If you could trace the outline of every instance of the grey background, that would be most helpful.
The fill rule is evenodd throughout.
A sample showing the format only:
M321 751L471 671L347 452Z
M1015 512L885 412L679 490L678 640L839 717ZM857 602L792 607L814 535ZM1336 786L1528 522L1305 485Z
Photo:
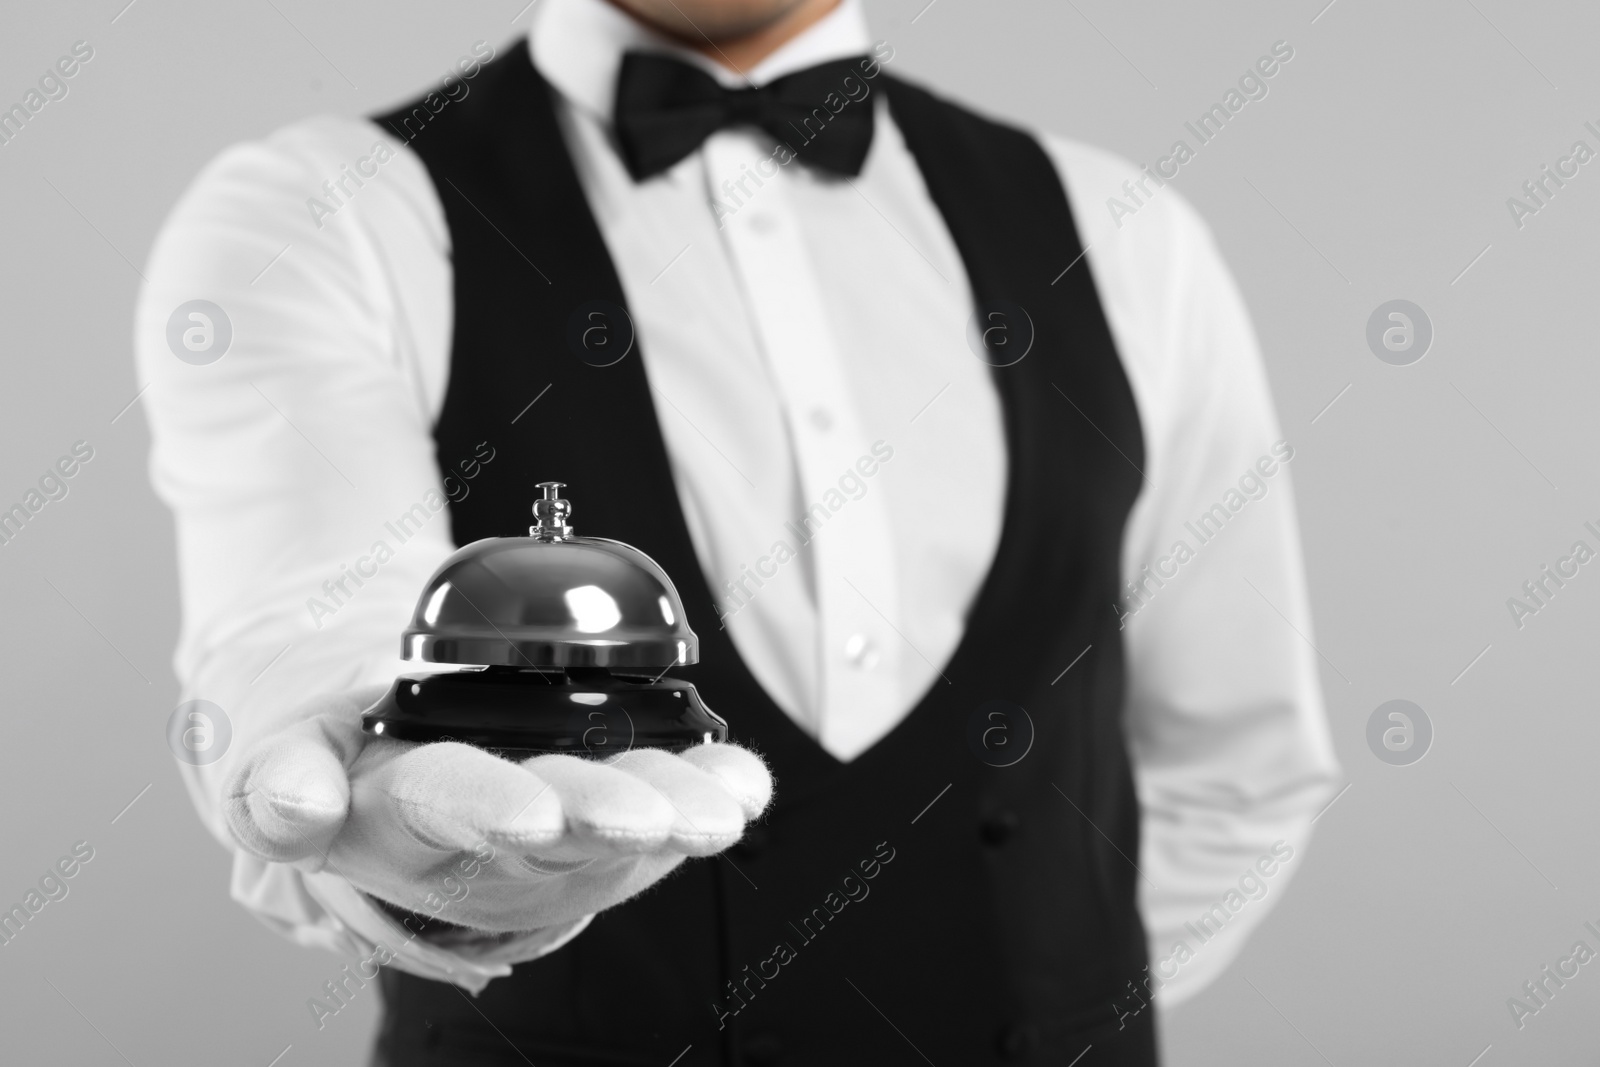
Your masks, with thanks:
M988 109L1151 162L1275 40L1288 39L1297 56L1175 182L1212 223L1257 321L1294 462L1331 724L1351 786L1324 815L1292 889L1225 978L1163 1021L1168 1062L1179 1067L1220 1064L1593 1064L1600 964L1589 966L1519 1033L1505 1000L1572 945L1600 915L1593 651L1600 567L1589 567L1519 632L1504 601L1600 518L1592 414L1600 384L1593 311L1600 162L1590 165L1519 231L1504 204L1520 185L1600 122L1600 77L1592 56L1600 15L1592 5L1494 0L1145 2L1006 0L868 0L875 32L896 44L897 67ZM281 941L227 899L228 859L196 822L162 735L178 696L168 662L177 627L172 525L145 482L146 427L134 397L129 334L138 273L165 212L195 171L224 146L317 111L362 114L421 89L479 37L499 44L528 23L520 0L460 4L261 2L227 6L173 0L7 5L0 40L0 103L12 103L78 38L97 55L0 156L0 320L6 372L0 398L0 502L10 505L78 438L97 455L0 556L0 660L9 684L0 768L0 899L10 904L80 838L97 855L0 956L0 1031L10 1062L269 1064L360 1063L378 1006L371 988L318 1033L304 1003L343 961ZM1395 297L1421 304L1436 327L1431 353L1408 368L1382 364L1364 344L1367 315ZM1434 722L1434 750L1410 767L1384 765L1365 746L1367 716L1394 697L1416 701Z

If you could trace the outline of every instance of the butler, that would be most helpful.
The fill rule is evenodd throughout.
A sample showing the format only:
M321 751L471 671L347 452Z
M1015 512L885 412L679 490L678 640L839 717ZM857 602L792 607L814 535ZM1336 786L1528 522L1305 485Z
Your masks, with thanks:
M529 40L475 48L440 89L370 120L320 118L224 153L186 193L154 250L138 328L158 487L177 515L186 619L176 665L189 694L225 708L234 734L224 758L185 770L201 814L235 853L234 896L290 937L384 965L380 1064L483 1064L1156 1063L1153 990L1170 1003L1223 969L1301 861L1310 821L1337 775L1321 712L1286 461L1248 319L1208 233L1175 190L1164 190L1118 230L1098 208L1135 169L1095 150L983 118L899 76L892 42L873 42L855 0L541 0ZM735 744L593 762L548 756L521 766L451 742L415 747L359 735L358 714L397 673L396 638L427 575L456 544L525 530L535 481L580 485L583 529L641 546L676 579L703 655L687 675L732 725ZM1181 569L1149 570L1263 456L1277 476ZM195 299L226 315L232 341L220 360L174 359L168 322ZM349 566L425 493L451 501L356 582ZM332 580L341 602L313 628L304 605ZM1277 894L1246 899L1242 885L1265 856Z

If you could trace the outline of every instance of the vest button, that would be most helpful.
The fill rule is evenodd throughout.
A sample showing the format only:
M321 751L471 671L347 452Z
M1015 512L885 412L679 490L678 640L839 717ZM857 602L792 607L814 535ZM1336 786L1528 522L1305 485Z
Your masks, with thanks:
M744 1058L750 1063L761 1067L777 1063L781 1058L783 1051L782 1043L776 1035L769 1033L758 1033L746 1039L743 1045Z
M882 658L877 644L865 634L857 633L848 637L842 649L846 660L853 667L863 670L870 670L877 666Z
M990 846L998 846L1006 842L1012 835L1020 821L1014 811L1004 810L985 817L979 822L979 836L983 843Z
M768 834L761 826L748 826L741 840L730 850L742 859L754 859L761 855L766 849L768 842Z
M1028 1024L1013 1024L1006 1027L1000 1032L997 1043L999 1052L1005 1059L1015 1061L1024 1059L1037 1049L1039 1042L1039 1036L1036 1028Z

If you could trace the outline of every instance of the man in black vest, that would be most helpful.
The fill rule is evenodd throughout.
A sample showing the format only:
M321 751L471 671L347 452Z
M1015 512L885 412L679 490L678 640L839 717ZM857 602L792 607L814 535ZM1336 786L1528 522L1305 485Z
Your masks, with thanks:
M542 0L529 42L475 44L430 92L369 122L319 118L226 153L186 193L154 250L139 321L158 488L178 515L186 616L177 663L188 694L226 708L234 738L218 761L184 767L202 816L235 854L234 894L278 930L356 960L307 1010L319 1027L368 981L382 984L378 1064L1156 1063L1154 1000L1189 996L1226 966L1293 868L1337 773L1321 713L1288 476L1294 446L1279 439L1248 318L1205 228L1162 177L1087 148L984 119L895 75L893 43L870 41L855 0ZM392 648L426 576L455 545L526 530L536 481L568 482L582 531L638 545L675 578L703 651L684 672L731 723L735 744L597 763L550 755L520 766L457 743L412 746L363 736L358 717L398 670Z

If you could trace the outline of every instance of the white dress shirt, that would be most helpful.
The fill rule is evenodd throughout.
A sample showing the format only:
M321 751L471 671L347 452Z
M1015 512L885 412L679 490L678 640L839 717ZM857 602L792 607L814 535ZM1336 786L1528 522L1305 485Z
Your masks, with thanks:
M997 390L967 341L972 304L962 260L877 89L875 139L861 175L845 181L791 162L758 182L747 176L773 149L758 131L724 130L661 176L634 183L607 137L616 70L627 48L671 50L732 85L743 78L654 36L604 0L542 0L530 36L533 62L558 91L557 110L581 184L621 277L690 534L736 647L773 700L829 752L846 761L868 749L915 706L956 647L998 543L1007 465ZM328 617L307 605L425 492L472 492L471 481L442 482L431 435L449 377L452 318L449 237L438 196L421 161L386 131L360 119L317 118L225 152L202 172L173 211L152 252L135 337L153 438L152 478L177 518L184 626L174 663L186 695L222 705L239 733L306 695L393 678L399 636L426 577L454 547L441 513ZM1182 939L1195 948L1162 993L1173 1000L1199 988L1225 966L1278 893L1237 913L1224 936L1202 946L1184 931L1280 838L1299 851L1337 773L1322 714L1288 473L1276 462L1260 499L1226 495L1279 438L1249 318L1205 227L1173 189L1161 189L1119 229L1101 206L1137 168L1073 142L1044 136L1090 252L1074 269L1092 271L1138 405L1146 448L1143 489L1125 534L1123 573L1145 591L1123 605L1129 684L1127 727L1144 815L1141 902L1155 962ZM365 955L391 924L331 873L310 876L237 853L233 894L277 928L303 941ZM484 945L422 946L402 966L473 988L574 935L569 929ZM873 47L856 0L850 0L744 75L752 84ZM220 305L233 327L229 351L210 365L179 361L168 347L168 317L194 298ZM773 563L772 550L815 502L846 499L793 561ZM225 762L185 770L197 807L225 843L214 795ZM1184 524L1233 497L1247 503L1203 546ZM323 187L359 162L378 173L332 197ZM876 447L893 452L871 478L840 479ZM571 485L581 534L584 495L607 487ZM1199 550L1179 565L1170 556L1180 538ZM563 403L552 391L521 416ZM1064 399L1060 418L1084 418Z

